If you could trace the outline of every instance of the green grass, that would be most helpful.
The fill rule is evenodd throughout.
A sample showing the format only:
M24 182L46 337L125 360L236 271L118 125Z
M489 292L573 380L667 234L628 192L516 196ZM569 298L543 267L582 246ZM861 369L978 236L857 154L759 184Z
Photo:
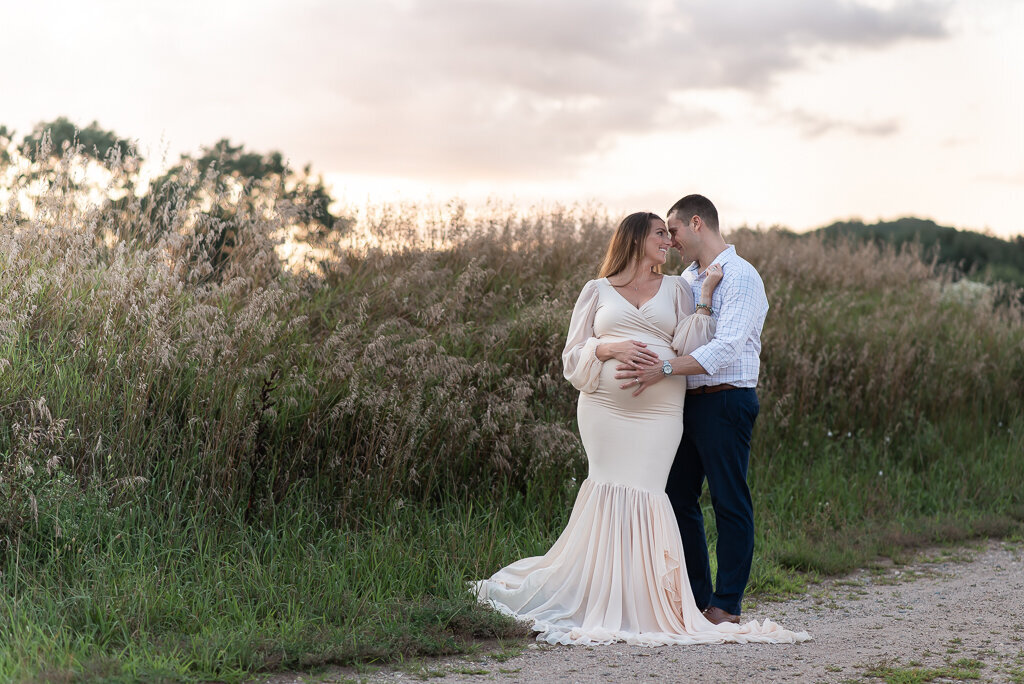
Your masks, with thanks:
M904 667L896 665L884 664L873 666L867 670L866 674L871 677L882 679L888 684L921 684L938 680L948 680L961 681L976 680L981 678L981 669L985 666L981 661L969 659L961 659L947 663L943 666L932 668L917 666L910 666Z
M158 512L147 497L110 504L102 492L68 493L58 523L68 532L55 538L55 524L27 527L0 577L7 603L0 620L7 647L0 655L0 679L135 680L173 679L241 681L255 672L289 669L310 670L326 664L389 663L417 657L470 652L481 638L523 639L523 629L471 602L463 584L518 558L543 553L567 519L573 490L565 488L554 496L540 489L521 494L508 492L492 501L451 499L430 505L392 503L343 528L333 527L315 500L300 498L281 504L279 516L259 527L166 502ZM755 597L800 591L805 580L793 568L838 573L872 561L876 555L920 544L962 539L991 530L974 528L984 518L975 504L973 518L938 493L929 505L911 512L906 523L887 521L904 535L895 541L873 533L880 521L864 514L831 521L833 537L818 536L816 526L795 524L802 502L773 509L770 485L755 490L759 518L757 555L750 589ZM837 488L839 509L856 509L842 499L859 495L856 488ZM945 520L939 531L920 521ZM803 549L803 562L794 562L793 549Z
M534 552L543 535L527 520L494 515L485 507L401 508L367 523L360 531L329 528L308 501L289 502L290 514L261 529L226 519L214 524L208 515L171 506L159 514L132 501L78 529L75 539L24 538L8 559L0 580L6 600L0 623L6 647L0 652L0 679L36 678L82 680L214 679L239 682L253 672L278 669L310 669L326 663L390 662L411 655L440 655L465 652L478 639L519 638L525 633L520 626L475 604L465 590L466 578L479 577L511 549L521 553Z
M281 217L233 218L240 246L216 271L203 259L205 239L185 210L174 234L155 234L145 214L81 210L56 184L36 216L0 215L0 635L0 680L242 680L260 671L315 668L328 663L386 663L473 650L480 639L523 637L522 629L472 603L465 584L521 557L544 553L564 525L587 465L575 429L575 391L561 377L560 353L572 304L585 279L592 277L610 230L609 219L583 210L499 215L468 222L457 210L440 222L455 236L442 250L411 243L384 250L336 251L316 275L290 275L275 267L272 236L283 226ZM919 547L990 536L1021 538L1024 515L1024 325L1021 309L949 301L946 282L912 254L802 239L776 232L742 231L733 236L740 250L763 272L772 308L763 337L761 403L750 467L758 544L750 588L753 598L800 592L810 575L838 573ZM393 215L376 235L406 235L416 216ZM148 236L110 248L109 235ZM710 509L709 541L717 541Z

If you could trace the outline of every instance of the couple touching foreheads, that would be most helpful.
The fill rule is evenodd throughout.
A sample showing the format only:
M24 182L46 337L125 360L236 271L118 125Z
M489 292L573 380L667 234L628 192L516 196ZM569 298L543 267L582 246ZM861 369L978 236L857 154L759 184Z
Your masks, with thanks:
M629 215L617 226L597 278L586 283L575 305L563 354L564 376L579 390L578 425L588 461L588 477L582 484L566 528L545 556L519 560L473 586L480 600L509 615L531 622L540 639L553 644L601 644L619 641L642 645L736 642L797 642L810 639L806 632L790 632L769 620L742 622L739 616L754 549L753 507L746 480L752 430L759 408L755 388L759 373L760 333L769 307L760 275L720 235L716 206L702 195L687 195L672 206L664 220L646 211ZM712 581L700 499L705 478L708 483L718 531L716 583ZM685 261L695 262L679 277L660 273L670 248L677 248Z

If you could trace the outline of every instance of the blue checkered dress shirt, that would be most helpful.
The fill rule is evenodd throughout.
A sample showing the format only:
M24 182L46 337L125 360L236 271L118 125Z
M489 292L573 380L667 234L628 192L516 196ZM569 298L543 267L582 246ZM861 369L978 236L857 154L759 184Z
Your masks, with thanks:
M724 277L712 296L713 317L716 321L716 331L711 341L693 351L691 355L709 373L705 375L692 375L687 378L688 388L727 383L741 387L756 387L759 372L761 344L760 336L769 306L761 278L753 266L736 254L734 245L730 245L712 261L722 266ZM696 305L707 273L700 273L695 261L681 276L690 283Z

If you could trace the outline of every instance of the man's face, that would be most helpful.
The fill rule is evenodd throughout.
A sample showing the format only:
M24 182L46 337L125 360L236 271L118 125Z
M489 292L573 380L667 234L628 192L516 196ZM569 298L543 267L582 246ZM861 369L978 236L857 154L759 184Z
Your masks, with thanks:
M672 239L672 245L680 254L684 262L687 263L696 259L695 252L695 241L696 235L692 229L692 222L687 222L680 218L678 214L673 213L668 218L666 224Z

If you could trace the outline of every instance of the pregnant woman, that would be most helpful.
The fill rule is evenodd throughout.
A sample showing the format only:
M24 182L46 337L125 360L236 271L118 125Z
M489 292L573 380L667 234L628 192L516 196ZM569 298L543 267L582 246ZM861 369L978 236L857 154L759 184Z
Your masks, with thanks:
M606 644L619 641L640 645L752 642L792 643L808 639L808 634L786 631L772 621L712 624L697 609L686 573L679 529L664 488L682 433L686 377L676 375L654 384L639 396L619 387L612 359L641 368L686 354L711 339L715 327L707 305L722 273L709 270L698 313L688 284L680 278L659 273L672 242L664 221L649 212L638 212L623 219L611 240L598 279L586 283L574 308L563 356L565 377L579 390L578 423L589 467L566 528L545 556L523 559L472 585L479 599L504 613L531 623L539 639L554 644Z

